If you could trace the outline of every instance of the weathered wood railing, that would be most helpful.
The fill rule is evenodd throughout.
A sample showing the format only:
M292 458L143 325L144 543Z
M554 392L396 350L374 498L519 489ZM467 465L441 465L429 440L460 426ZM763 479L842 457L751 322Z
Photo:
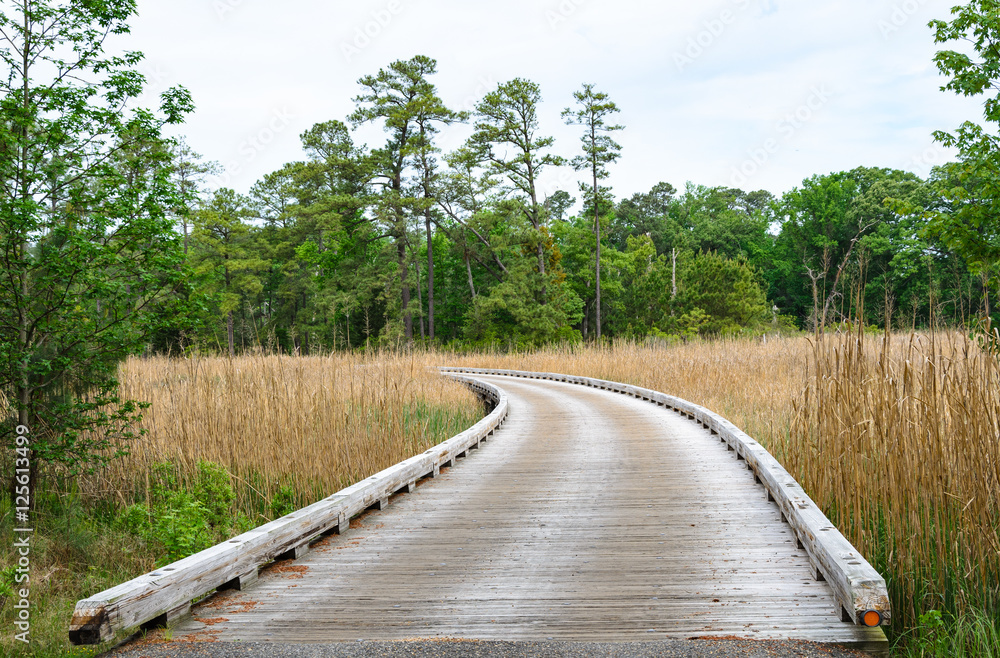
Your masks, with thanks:
M443 373L456 377L460 373L475 375L499 375L558 381L593 387L629 395L673 409L699 423L721 438L749 468L766 491L766 495L776 503L783 517L793 530L799 542L806 551L819 579L824 579L829 583L841 607L843 620L866 626L888 625L891 619L891 608L884 579L863 557L831 522L780 463L760 444L727 420L703 407L664 393L625 384L591 378L550 373L460 368L441 368Z
M276 559L302 556L312 541L326 533L345 531L352 517L372 507L383 508L393 494L402 491L411 492L422 477L437 475L440 468L450 466L471 449L476 448L503 423L508 413L508 398L499 388L476 380L454 376L494 405L493 412L471 428L413 458L404 461L316 503L215 546L78 602L68 631L73 644L95 644L110 639L121 632L143 626L167 623L189 612L192 601L218 589L243 589L255 580L260 567Z

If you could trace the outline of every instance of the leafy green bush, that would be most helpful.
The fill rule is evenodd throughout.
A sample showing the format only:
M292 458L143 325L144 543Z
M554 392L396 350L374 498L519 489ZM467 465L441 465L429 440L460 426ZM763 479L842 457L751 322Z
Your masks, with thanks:
M235 535L247 532L255 528L258 524L253 521L250 517L242 513L237 513L232 520L232 534Z
M167 553L157 563L161 565L173 562L198 552L213 545L215 537L211 530L209 522L209 514L204 505L190 494L183 492L172 492L164 505L154 511L155 520L151 530L151 536L165 547Z
M199 461L197 466L198 470L194 490L195 499L205 508L207 521L214 528L222 528L228 525L232 519L232 505L235 499L235 493L232 486L230 474L220 465L207 461Z
M14 579L16 571L16 567L12 565L0 570L0 610L2 610L8 598L14 595Z
M115 524L117 528L141 537L148 538L152 524L152 513L146 505L140 504L133 504L121 512L118 516Z
M937 610L931 610L919 616L916 632L916 644L921 654L925 652L933 656L944 656L949 655L949 633L947 629L941 612Z
M294 488L289 485L282 485L275 494L270 504L270 509L274 518L278 518L286 515L294 511L297 507L296 493Z
M211 546L227 536L248 530L254 525L247 517L233 517L232 508L235 496L229 473L220 465L206 461L199 461L191 492L183 490L177 466L170 462L158 463L152 468L149 496L151 507L143 504L133 504L120 513L117 520L118 527L135 535L162 545L165 551L157 563L162 565L181 559Z
M931 610L919 616L917 626L908 632L897 648L896 654L910 658L997 658L1000 654L1000 621L983 610L974 609L956 617L945 614L938 610Z

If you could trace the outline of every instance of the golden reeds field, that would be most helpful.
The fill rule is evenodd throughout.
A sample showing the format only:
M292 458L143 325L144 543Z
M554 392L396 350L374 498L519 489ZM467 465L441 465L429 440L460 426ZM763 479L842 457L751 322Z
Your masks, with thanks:
M128 360L121 368L121 387L124 397L152 403L142 417L147 434L131 448L130 456L115 463L102 477L103 483L121 491L126 501L147 482L145 476L155 464L169 461L179 466L181 474L193 475L199 459L222 465L237 481L237 495L270 498L279 486L292 486L302 504L316 500L422 451L477 422L484 411L474 395L461 385L441 379L428 366L427 357L382 354L372 357L339 354L325 357L257 356L175 359L163 357ZM246 500L237 500L237 508L249 511L253 506Z

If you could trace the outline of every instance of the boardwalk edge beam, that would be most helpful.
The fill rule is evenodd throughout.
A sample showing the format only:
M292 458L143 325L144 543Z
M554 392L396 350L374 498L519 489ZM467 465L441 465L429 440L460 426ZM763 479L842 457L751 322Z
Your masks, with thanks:
M489 375L551 380L597 388L629 395L672 409L702 425L720 438L743 460L779 508L783 517L794 532L816 570L829 584L845 616L857 625L870 626L866 619L876 612L879 626L888 626L891 621L891 607L884 579L834 525L781 464L761 445L729 421L705 408L682 399L656 391L626 384L591 378L553 373L507 370L442 367L440 372L456 379L464 375Z
M69 638L72 644L100 644L123 632L140 627L183 607L215 590L250 580L259 568L280 557L299 553L313 540L325 534L343 531L352 517L384 502L389 496L406 489L425 476L437 474L442 465L451 464L494 432L506 419L509 407L506 393L490 384L463 377L454 377L494 406L493 410L474 426L421 454L399 463L324 499L203 551L116 586L77 603L69 627Z

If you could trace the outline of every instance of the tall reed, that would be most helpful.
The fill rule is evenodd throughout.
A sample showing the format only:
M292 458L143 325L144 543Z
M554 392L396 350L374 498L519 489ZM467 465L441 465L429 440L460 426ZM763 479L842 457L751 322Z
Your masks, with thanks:
M121 367L121 390L124 397L151 402L141 424L148 434L130 447L130 456L116 462L101 475L100 482L129 502L146 492L152 467L167 460L179 466L182 479L193 475L200 459L223 465L238 480L236 508L250 514L269 501L279 487L289 486L298 493L298 502L312 502L424 450L474 424L482 415L482 408L470 391L458 384L440 379L422 356L336 354L324 357L303 357L252 355L233 358L131 358Z
M1000 608L1000 362L969 337L955 333L931 333L923 335L870 337L861 334L826 340L814 346L808 385L797 407L788 439L776 448L779 457L838 525L888 576L897 614L912 623L927 610L939 609L956 616L986 609L996 618Z

